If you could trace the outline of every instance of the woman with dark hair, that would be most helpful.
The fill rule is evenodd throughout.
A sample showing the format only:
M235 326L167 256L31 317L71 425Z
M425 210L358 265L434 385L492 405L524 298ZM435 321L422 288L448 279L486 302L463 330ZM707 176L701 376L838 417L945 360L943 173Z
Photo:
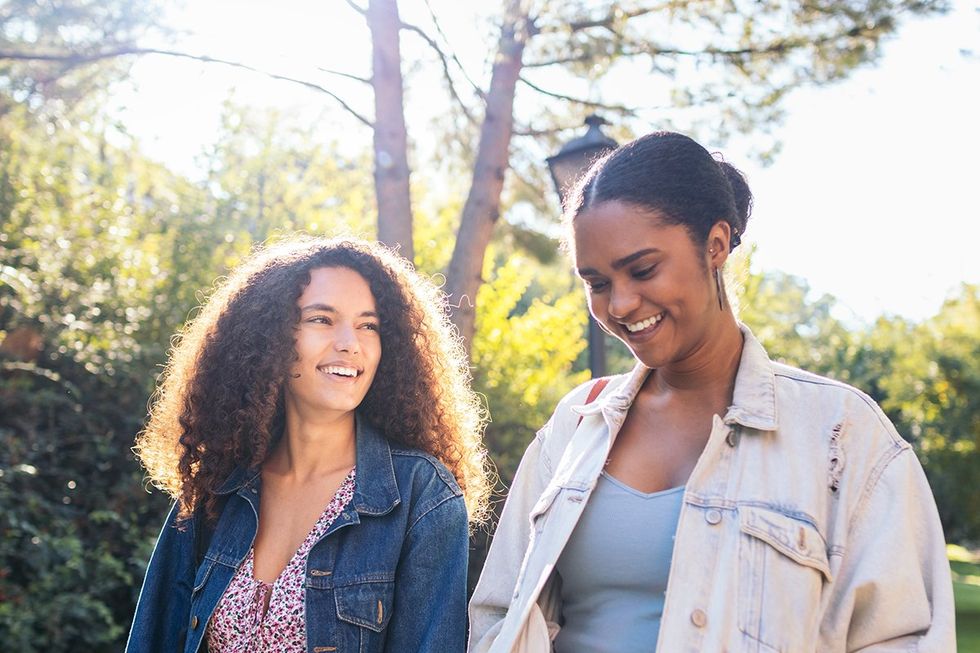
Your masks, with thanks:
M528 447L514 481L470 608L472 652L721 652L951 651L955 649L950 571L935 503L915 454L869 397L852 387L771 361L751 332L737 320L725 292L722 268L745 230L752 198L742 174L682 134L654 133L623 146L592 166L566 208L572 253L595 319L630 348L638 362L631 373L588 383L569 393Z
M468 520L482 520L489 491L484 450L479 442L485 413L471 389L464 351L451 328L443 295L404 261L380 245L354 240L303 239L265 248L236 270L213 294L174 347L136 450L153 483L177 499L151 557L127 646L127 652L194 652L459 651L464 648Z

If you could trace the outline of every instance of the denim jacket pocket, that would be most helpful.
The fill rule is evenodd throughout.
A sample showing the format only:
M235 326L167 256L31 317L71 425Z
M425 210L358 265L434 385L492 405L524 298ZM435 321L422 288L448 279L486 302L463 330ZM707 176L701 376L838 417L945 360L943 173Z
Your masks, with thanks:
M815 640L819 625L818 609L824 585L832 579L824 538L810 522L775 509L741 504L738 509L741 534L739 545L738 612L739 629L748 637L747 650L788 651L803 650Z
M337 619L370 631L361 633L361 650L373 650L380 647L366 646L367 643L380 636L390 621L395 592L395 582L383 581L368 581L339 586L334 589L334 598L337 604Z

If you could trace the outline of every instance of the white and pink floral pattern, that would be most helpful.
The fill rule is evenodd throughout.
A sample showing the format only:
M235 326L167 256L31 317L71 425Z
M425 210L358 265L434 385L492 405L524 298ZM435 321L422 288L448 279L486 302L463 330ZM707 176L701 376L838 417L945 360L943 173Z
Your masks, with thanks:
M214 612L207 633L208 646L211 653L306 653L305 605L303 583L307 557L314 543L323 535L354 496L356 467L346 477L314 526L274 583L268 584L254 578L254 548L252 548L234 576Z

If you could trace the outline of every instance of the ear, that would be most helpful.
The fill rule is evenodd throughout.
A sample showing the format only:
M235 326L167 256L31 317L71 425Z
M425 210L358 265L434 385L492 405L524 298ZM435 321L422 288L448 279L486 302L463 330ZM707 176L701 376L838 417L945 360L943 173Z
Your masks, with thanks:
M709 232L706 244L706 254L708 257L709 266L713 268L721 268L726 261L730 251L731 233L731 226L726 220L718 220L711 228Z

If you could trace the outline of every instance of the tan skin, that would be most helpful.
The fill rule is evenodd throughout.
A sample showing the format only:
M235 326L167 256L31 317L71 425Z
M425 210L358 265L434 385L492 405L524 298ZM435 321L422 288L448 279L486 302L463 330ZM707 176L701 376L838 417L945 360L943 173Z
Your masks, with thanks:
M624 341L639 361L651 369L613 445L606 467L607 473L638 491L649 493L685 485L709 439L714 415L723 416L731 402L743 341L737 322L726 300L720 310L714 273L728 258L731 226L721 219L711 228L705 247L695 243L684 226L666 224L658 214L625 202L608 201L590 208L574 220L576 266L585 283L592 314L614 335Z
M355 463L356 458L354 410L362 401L374 377L381 355L381 346L375 302L367 282L357 272L344 268L320 268L311 272L311 280L299 299L301 317L296 333L296 349L299 356L286 389L286 432L262 469L262 489L257 533L254 546L254 578L270 584L275 581L304 540Z

